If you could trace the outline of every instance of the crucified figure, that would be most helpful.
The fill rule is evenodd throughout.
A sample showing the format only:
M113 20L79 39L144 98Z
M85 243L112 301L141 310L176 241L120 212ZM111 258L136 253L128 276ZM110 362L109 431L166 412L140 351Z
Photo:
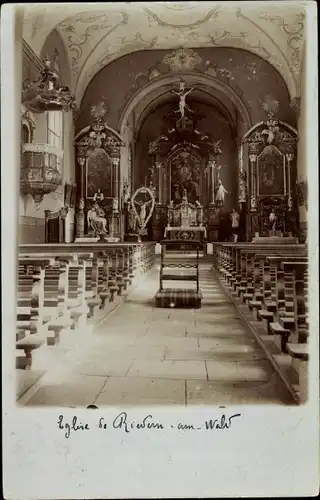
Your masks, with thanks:
M182 118L184 118L185 114L185 108L189 109L186 103L186 96L194 89L192 88L187 91L185 89L185 83L181 81L179 91L172 90L172 92L179 96L180 97L179 108L180 113Z
M147 202L141 202L143 201L138 202L138 201L133 202L137 204L140 206L140 212L139 216L141 227L141 229L144 229L145 222L146 216L146 207L153 201L152 199Z

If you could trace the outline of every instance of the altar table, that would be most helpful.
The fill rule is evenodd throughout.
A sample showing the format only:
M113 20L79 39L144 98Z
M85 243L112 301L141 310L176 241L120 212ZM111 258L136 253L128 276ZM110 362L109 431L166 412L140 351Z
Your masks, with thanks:
M186 240L199 240L202 244L206 236L206 228L202 226L190 226L168 227L168 225L165 229L164 237L169 239Z

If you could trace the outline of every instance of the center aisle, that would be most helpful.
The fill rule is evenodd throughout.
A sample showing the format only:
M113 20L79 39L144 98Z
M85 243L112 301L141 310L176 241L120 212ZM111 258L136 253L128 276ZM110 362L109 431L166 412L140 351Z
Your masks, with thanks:
M200 271L200 286L203 293L202 309L162 309L153 307L153 298L158 288L159 272L158 265L145 277L122 304L96 327L93 334L88 335L86 343L68 353L59 369L45 377L45 381L26 404L35 405L81 407L93 404L98 406L111 405L166 405L177 404L181 405L272 404L293 404L291 396L278 378L262 351L240 317L235 307L226 295L213 275L210 263L201 262Z

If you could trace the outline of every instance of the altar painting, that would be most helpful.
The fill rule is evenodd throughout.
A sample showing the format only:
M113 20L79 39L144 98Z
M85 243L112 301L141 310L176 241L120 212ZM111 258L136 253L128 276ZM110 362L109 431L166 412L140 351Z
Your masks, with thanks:
M258 190L258 196L285 196L285 158L276 147L267 146L258 158L257 162Z
M112 195L111 188L112 190L112 166L111 161L107 153L103 149L99 149L87 158L86 167L86 198L93 198L98 189L104 194L104 197L111 197Z
M171 199L174 204L181 204L184 190L186 189L188 201L194 204L199 197L200 160L197 157L188 152L180 152L171 162Z

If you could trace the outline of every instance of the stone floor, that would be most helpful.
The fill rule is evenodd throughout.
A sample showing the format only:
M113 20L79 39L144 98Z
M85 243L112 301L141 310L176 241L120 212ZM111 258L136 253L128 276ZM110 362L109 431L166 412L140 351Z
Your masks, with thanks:
M210 270L210 264L203 262L200 271L201 287L203 298L201 309L163 309L154 307L153 298L158 288L159 265L155 266L145 279L135 288L125 301L106 318L75 348L67 352L59 368L52 368L41 380L37 389L24 404L31 406L46 405L50 406L83 407L93 403L97 406L146 405L212 405L239 404L271 404L292 405L292 398L238 314L236 308L225 294Z

